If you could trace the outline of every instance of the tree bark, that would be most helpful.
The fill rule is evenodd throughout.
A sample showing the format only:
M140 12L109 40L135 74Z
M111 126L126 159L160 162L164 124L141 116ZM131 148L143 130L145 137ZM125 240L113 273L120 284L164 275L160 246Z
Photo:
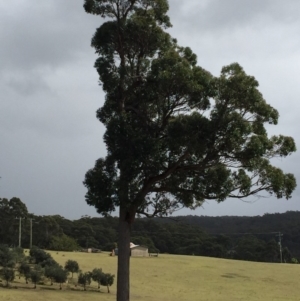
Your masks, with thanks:
M124 208L120 207L119 218L119 227L118 250L118 262L117 285L117 301L129 301L130 291L129 274L130 276L130 223L128 220L128 211Z

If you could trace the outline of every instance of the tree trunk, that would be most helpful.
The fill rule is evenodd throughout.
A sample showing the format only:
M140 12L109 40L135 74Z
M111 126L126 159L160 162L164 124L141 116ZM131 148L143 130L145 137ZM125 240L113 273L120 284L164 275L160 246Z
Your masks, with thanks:
M129 281L130 269L130 223L128 220L128 213L126 209L120 207L119 220L119 227L118 250L118 261L117 284L117 301L129 301L130 287Z

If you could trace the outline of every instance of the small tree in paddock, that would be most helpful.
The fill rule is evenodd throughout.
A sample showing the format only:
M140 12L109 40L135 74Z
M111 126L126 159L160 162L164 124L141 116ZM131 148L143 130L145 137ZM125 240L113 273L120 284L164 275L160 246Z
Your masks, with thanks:
M36 289L36 284L41 280L43 273L43 272L42 268L38 265L34 267L35 268L31 270L29 275L30 275L31 282L34 284L34 289Z
M40 265L40 266L44 268L47 267L56 266L59 264L51 257L48 258L42 262L38 264Z
M55 282L60 284L60 291L62 288L62 283L63 283L67 280L67 276L68 272L65 270L64 270L62 266L56 266L54 267L53 268L53 273L52 271L53 278Z
M73 278L73 273L78 273L79 271L79 265L77 261L72 260L68 260L65 264L65 270L66 270L72 274L72 277L70 278Z
M53 282L55 271L57 267L58 266L55 265L51 266L46 266L45 269L44 275L50 280L51 284L52 287L53 283Z
M23 263L22 261L18 268L19 275L23 275L25 279L26 283L27 284L28 284L28 280L30 277L30 273L31 269L29 264L27 262L23 261Z
M101 282L103 277L104 277L104 272L103 274L102 269L96 268L94 269L93 269L92 273L92 277L93 281L97 282L98 284L98 289L100 289Z
M15 276L14 270L11 268L4 268L2 271L2 278L6 281L6 285L7 287L9 286L9 282L12 282L14 280Z
M86 290L86 286L91 284L92 274L89 272L85 272L87 273L80 273L78 277L78 284L82 285L84 289L85 292Z
M101 285L106 286L109 294L110 292L109 287L113 284L115 275L109 274L110 273L107 273L103 274L103 276L101 280Z

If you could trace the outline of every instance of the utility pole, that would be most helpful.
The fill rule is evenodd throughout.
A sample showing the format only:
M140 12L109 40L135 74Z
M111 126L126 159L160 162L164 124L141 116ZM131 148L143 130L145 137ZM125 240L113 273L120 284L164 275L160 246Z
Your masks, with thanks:
M19 248L21 248L21 222L22 218L20 216L19 221Z
M30 218L30 249L32 249L32 221L35 219L31 218Z
M280 256L281 264L282 262L282 246L281 239L283 235L281 232L277 232L279 233L275 236L278 236L279 241L278 244L279 244Z
M21 217L15 219L19 219L19 248L21 248L21 241L22 227L22 219L25 219Z

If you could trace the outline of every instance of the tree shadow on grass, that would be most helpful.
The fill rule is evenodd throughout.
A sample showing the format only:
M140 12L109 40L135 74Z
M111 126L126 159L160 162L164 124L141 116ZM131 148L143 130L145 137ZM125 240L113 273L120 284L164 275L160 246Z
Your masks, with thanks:
M241 278L248 279L251 277L240 275L241 274L231 273L228 273L221 275L221 277L228 278Z

